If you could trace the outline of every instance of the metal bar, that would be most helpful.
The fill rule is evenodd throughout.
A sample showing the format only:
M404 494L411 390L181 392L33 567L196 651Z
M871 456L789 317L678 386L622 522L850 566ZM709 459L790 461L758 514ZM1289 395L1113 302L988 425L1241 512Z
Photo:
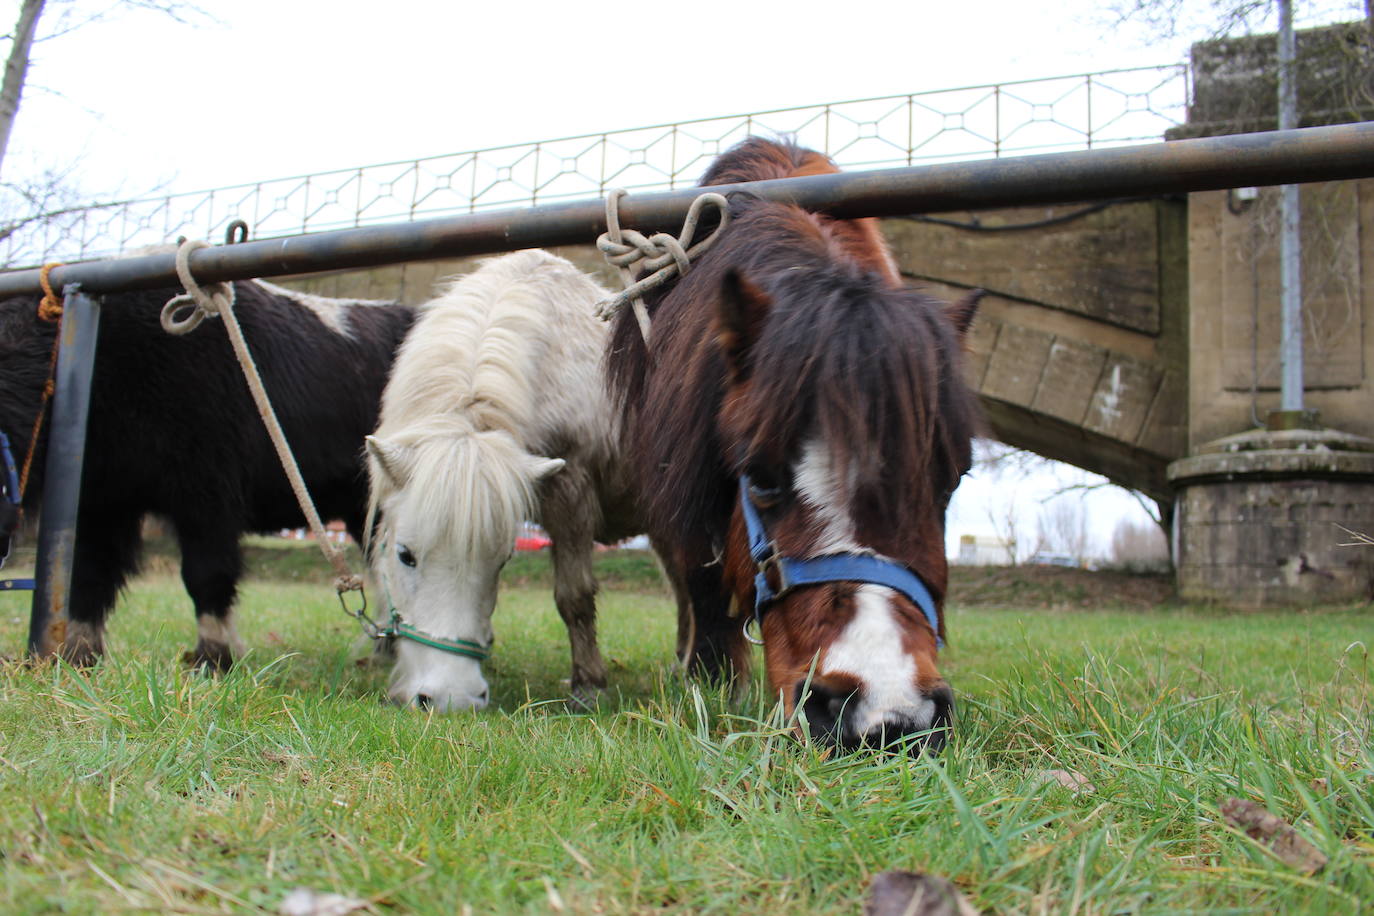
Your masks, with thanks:
M48 656L60 648L65 634L72 577L88 409L100 313L99 303L71 283L64 288L64 305L54 393L48 422L46 460L35 570L36 582L32 605L28 650L34 656Z
M785 179L716 187L721 192L741 191L851 218L1082 201L1374 176L1374 121L1360 123L1177 141L1137 146ZM591 243L605 227L603 201L594 199L530 208L519 208L201 249L190 256L196 278L206 282L377 266L384 264L491 253L533 247ZM54 269L53 279L102 293L177 284L172 253L124 259L75 263ZM686 189L625 197L620 208L622 224L646 231L676 230L699 189ZM0 296L36 292L40 286L38 269L0 273Z
M1299 188L1293 184L1283 184L1280 190L1280 299L1282 320L1280 353L1281 375L1281 406L1283 411L1301 411L1304 405L1304 359L1303 348L1300 213ZM1278 81L1277 113L1279 130L1295 129L1298 124L1296 56L1296 40L1293 25L1292 0L1279 0L1277 45Z

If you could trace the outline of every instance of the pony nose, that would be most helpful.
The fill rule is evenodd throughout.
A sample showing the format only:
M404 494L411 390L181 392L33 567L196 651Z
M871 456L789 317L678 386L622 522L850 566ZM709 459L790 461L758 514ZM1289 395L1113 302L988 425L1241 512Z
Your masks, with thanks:
M813 738L832 745L841 744L841 727L846 707L857 701L857 691L838 690L820 682L803 680L796 683L794 690L794 703L800 707L808 731Z
M414 702L417 707L422 710L428 710L433 704L433 699L431 696L424 694L418 694L415 698Z
M948 685L942 684L924 693L935 709L928 725L903 717L882 720L861 731L854 725L862 698L859 690L838 690L822 683L802 681L795 686L795 699L805 717L809 731L813 737L847 752L866 747L896 751L905 749L938 754L943 749L951 723L954 704L953 694Z

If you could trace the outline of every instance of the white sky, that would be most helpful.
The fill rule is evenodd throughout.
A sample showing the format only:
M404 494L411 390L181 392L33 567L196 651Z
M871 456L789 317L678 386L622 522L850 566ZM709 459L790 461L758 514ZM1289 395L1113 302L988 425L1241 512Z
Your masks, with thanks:
M152 190L183 191L604 130L849 99L1182 61L1189 38L1150 41L1141 27L1110 29L1102 0L1066 0L1050 5L1014 0L860 0L785 4L710 0L671 5L446 0L200 0L218 22L188 27L156 13L130 12L38 45L5 174L77 163L76 176L87 193L101 199L140 196ZM1010 486L974 476L961 487L949 521L951 543L962 533L992 534L987 509L1014 489L1024 519L1033 519L1045 494L1084 475L1067 468ZM1119 518L1141 512L1126 493L1089 496L1089 517L1095 537L1104 543ZM66 7L104 8L105 0L67 0ZM0 5L13 23L18 3ZM51 21L62 11L50 0Z
M1186 41L1144 47L1138 37L1104 34L1092 1L1063 0L1050 15L1042 4L996 0L958 4L925 0L777 4L712 0L673 5L417 0L307 2L292 0L201 0L220 23L191 28L154 13L131 12L39 45L14 142L31 156L67 158L81 153L90 191L99 196L141 193L160 183L186 190L574 134L781 107L1182 60Z

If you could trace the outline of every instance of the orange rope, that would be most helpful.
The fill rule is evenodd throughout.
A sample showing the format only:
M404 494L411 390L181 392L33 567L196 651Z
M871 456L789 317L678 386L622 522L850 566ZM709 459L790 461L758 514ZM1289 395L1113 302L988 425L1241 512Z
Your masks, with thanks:
M37 309L37 316L45 322L57 324L52 347L47 378L44 385L39 408L35 418L26 456L23 463L19 485L19 496L21 503L26 489L37 444L49 403L55 390L55 374L61 338L61 320L63 313L62 305L52 288L49 277L52 270L61 265L57 263L48 263L41 268L39 280L45 294Z

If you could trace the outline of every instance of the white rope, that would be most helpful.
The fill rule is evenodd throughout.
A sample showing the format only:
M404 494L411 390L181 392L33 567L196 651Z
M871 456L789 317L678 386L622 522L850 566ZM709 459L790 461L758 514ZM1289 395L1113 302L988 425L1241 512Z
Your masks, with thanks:
M176 271L187 292L168 301L162 310L161 321L164 330L175 335L186 335L208 317L222 317L232 346L260 415L302 511L326 558L334 568L336 574L335 587L340 594L363 588L363 579L349 570L343 551L330 542L264 387L259 373L233 310L234 290L231 283L211 283L208 290L200 285L192 275L189 264L190 252L210 246L203 240L186 240L179 246L176 255ZM194 309L190 315L178 320L177 313L188 308Z
M598 316L608 321L615 317L627 302L631 303L644 341L647 345L650 333L650 318L642 298L643 294L664 284L674 277L687 274L692 260L712 246L730 222L729 204L725 197L717 192L704 193L693 201L686 216L681 233L676 237L664 232L647 237L635 230L620 228L618 209L619 200L628 193L623 189L614 189L606 197L607 232L598 237L597 245L608 262L619 269L625 289L613 296L598 303ZM715 207L719 214L719 223L712 233L692 246L692 242L702 210L707 205ZM641 279L636 276L642 270L653 271Z

